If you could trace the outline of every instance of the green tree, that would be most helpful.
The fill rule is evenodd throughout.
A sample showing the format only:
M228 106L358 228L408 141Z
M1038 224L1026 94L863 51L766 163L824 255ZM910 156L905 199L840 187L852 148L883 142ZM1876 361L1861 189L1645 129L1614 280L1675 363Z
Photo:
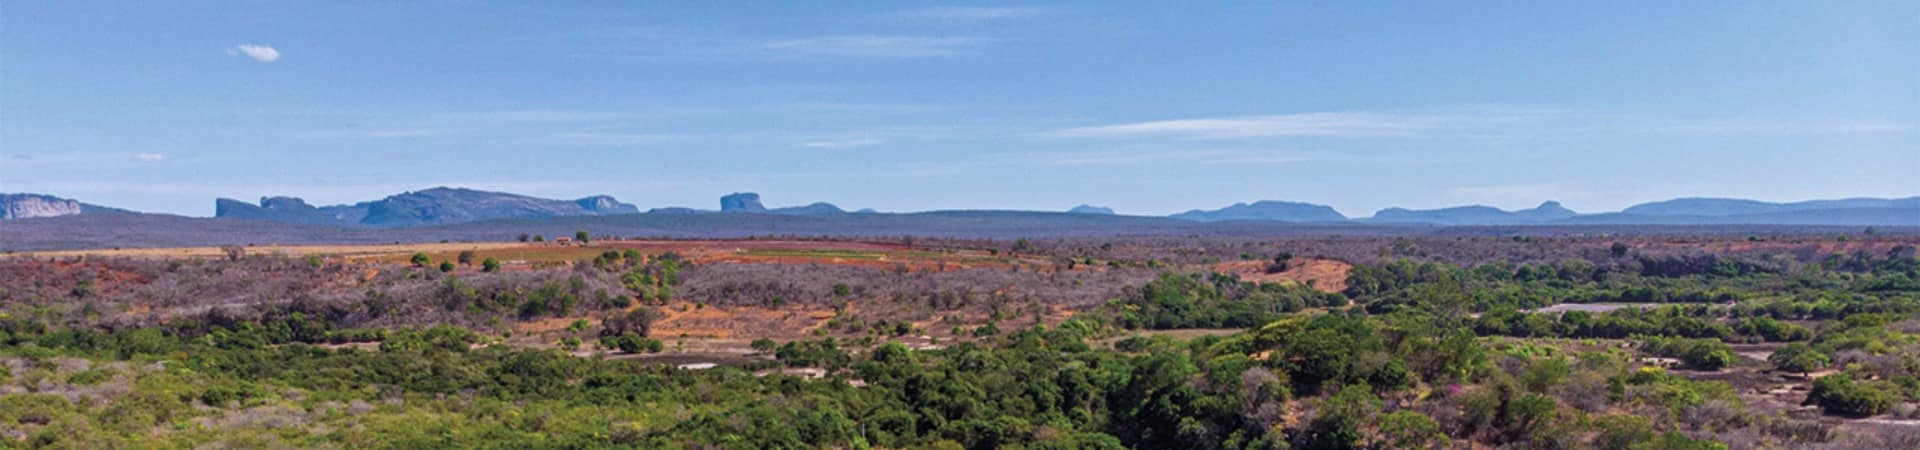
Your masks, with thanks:
M482 260L482 267L484 272L495 272L499 270L501 266L500 262L494 258L490 257Z
M1776 366L1778 370L1805 374L1825 368L1830 362L1829 356L1803 343L1792 343L1774 352L1768 357L1768 361Z
M1441 430L1437 422L1427 415L1412 411L1403 410L1379 416L1377 423L1378 435L1374 447L1398 449L1438 449L1450 447L1451 441L1445 432Z
M1310 423L1309 438L1305 448L1328 449L1351 449L1360 436L1360 428L1364 425L1372 422L1380 412L1382 401L1373 394L1371 387L1365 384L1351 384L1341 388L1339 392L1321 403L1317 416Z
M1897 395L1881 382L1864 382L1854 380L1850 374L1842 373L1821 377L1815 381L1805 403L1817 405L1829 414L1857 417L1866 417L1880 414L1888 410L1897 399Z
M1656 435L1651 425L1651 420L1647 417L1625 414L1611 414L1596 418L1594 426L1598 432L1593 442L1594 446L1601 450L1628 450L1636 444L1652 441Z
M589 232L582 230L580 231L576 231L575 236L575 240L580 243L583 244L589 243L590 239Z
M429 255L423 252L416 252L410 259L411 264L417 267L424 267L431 263Z
M778 346L778 344L770 338L763 337L753 340L750 344L751 348L758 352L765 353L775 350Z
M442 272L450 272L454 271L456 267L454 263L445 261L442 261L438 268Z
M621 315L611 317L603 321L601 333L604 336L614 336L631 333L635 334L640 337L648 337L653 322L659 318L659 314L651 308L640 307Z

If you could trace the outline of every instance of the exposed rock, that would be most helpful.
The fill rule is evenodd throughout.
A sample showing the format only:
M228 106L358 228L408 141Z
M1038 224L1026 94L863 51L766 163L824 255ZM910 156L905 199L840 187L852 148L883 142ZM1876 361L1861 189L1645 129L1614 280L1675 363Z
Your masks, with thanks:
M585 210L601 214L630 214L640 212L635 205L621 203L612 197L605 195L598 195L584 198L574 201Z
M766 210L757 193L744 192L742 193L735 193L724 196L720 199L721 212L765 212Z
M82 209L79 202L73 200L27 194L9 194L4 197L0 197L0 202L4 202L4 208L0 210L0 219L18 219L75 215L82 214Z
M1110 208L1083 204L1074 207L1068 210L1067 213L1094 214L1113 215L1116 213Z
M68 216L86 214L124 213L124 210L87 204L74 200L38 194L21 193L19 194L0 194L0 220L20 219Z

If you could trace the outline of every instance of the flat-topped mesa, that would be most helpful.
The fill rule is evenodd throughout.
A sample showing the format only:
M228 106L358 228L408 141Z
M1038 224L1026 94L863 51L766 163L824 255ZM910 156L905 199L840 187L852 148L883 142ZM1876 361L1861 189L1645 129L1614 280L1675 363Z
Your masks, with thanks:
M20 219L77 215L82 214L84 209L81 203L74 200L35 194L5 194L0 196L0 219Z
M727 195L720 198L720 210L723 212L766 212L767 210L761 202L760 197L757 193L747 192L740 192Z
M1112 215L1116 214L1112 208L1082 204L1072 208L1067 211L1068 213L1085 214Z

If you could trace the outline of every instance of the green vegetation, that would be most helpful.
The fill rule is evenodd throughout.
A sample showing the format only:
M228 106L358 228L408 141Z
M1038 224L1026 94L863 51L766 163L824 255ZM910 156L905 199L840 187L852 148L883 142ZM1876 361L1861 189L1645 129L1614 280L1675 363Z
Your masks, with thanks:
M1118 324L1126 328L1163 329L1194 328L1245 328L1270 322L1284 314L1301 311L1308 308L1345 306L1349 300L1338 294L1322 293L1300 285L1273 283L1257 284L1218 274L1177 275L1169 273L1125 294L1110 305L1117 317Z
M1779 370L1804 374L1826 368L1830 362L1829 356L1805 344L1799 343L1794 343L1773 352L1767 359Z
M480 262L484 273L389 269L381 280L412 280L408 291L356 284L348 296L292 297L248 314L217 309L134 322L123 310L95 308L94 300L110 295L160 295L155 287L118 285L134 275L251 273L281 276L253 287L335 280L342 263L309 265L296 258L145 266L114 279L103 264L59 283L16 269L0 313L0 446L36 448L370 447L385 448L903 448L1034 449L1189 448L1208 449L1503 448L1691 449L1839 447L1898 448L1898 436L1845 435L1829 424L1766 411L1739 379L1768 370L1780 380L1819 371L1804 401L1839 420L1876 416L1903 418L1920 395L1920 271L1911 252L1827 257L1801 266L1769 258L1671 258L1617 244L1592 247L1593 258L1529 265L1451 265L1395 260L1357 266L1350 289L1335 294L1287 283L1255 283L1182 265L1112 290L1111 301L1088 301L1070 317L1040 315L1048 296L949 294L975 303L883 293L888 284L951 282L889 271L866 279L850 268L808 278L789 272L724 285L679 255L608 251L578 264L502 272L493 257ZM688 337L659 329L665 308L704 307L722 288L784 296L780 282L820 293L837 314L808 339L757 338L732 357L748 361L704 370L678 369ZM1537 311L1563 300L1637 303L1611 311ZM403 297L428 304L413 311L438 322L395 324ZM1780 347L1764 363L1742 359L1733 346ZM1192 328L1234 328L1181 340L1167 335ZM1021 253L1045 254L1052 242L1017 242ZM184 284L198 292L239 292L229 286ZM502 324L547 323L531 336ZM1677 359L1685 370L1668 370L1648 357ZM926 347L925 329L954 331ZM998 291L1024 287L977 283Z
M1736 358L1730 346L1717 340L1701 339L1681 339L1656 336L1650 336L1642 339L1647 352L1659 356L1677 358L1689 368L1697 370L1716 371L1733 364Z
M1805 403L1819 406L1826 412L1831 414L1860 417L1876 415L1887 411L1895 401L1899 399L1899 387L1888 382L1880 381L1861 381L1845 376L1830 376L1816 379Z

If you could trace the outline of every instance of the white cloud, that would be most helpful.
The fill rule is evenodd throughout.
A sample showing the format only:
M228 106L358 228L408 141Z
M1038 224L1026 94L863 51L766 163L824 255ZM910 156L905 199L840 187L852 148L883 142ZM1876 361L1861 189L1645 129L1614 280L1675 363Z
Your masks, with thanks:
M883 20L896 21L938 21L963 22L1005 20L1027 18L1044 13L1046 9L1035 7L1007 6L1003 7L971 6L940 6L900 10L882 14L877 16Z
M879 144L884 142L883 140L871 138L858 138L854 139L830 140L807 141L799 144L804 147L815 148L853 148L870 146Z
M1150 148L1121 151L1081 152L1040 158L1034 161L1041 165L1078 167L1097 166L1134 166L1195 164L1218 165L1280 165L1316 161L1320 159L1305 153L1295 151L1262 149L1207 148L1187 149Z
M228 49L227 54L231 56L245 56L261 63L271 63L276 61L280 58L281 54L278 50L273 47L265 45L241 44L233 48Z
M1105 137L1166 136L1205 139L1222 139L1291 136L1390 136L1407 135L1439 126L1445 119L1433 116L1395 114L1318 112L1310 113L1167 120L1072 128L1055 131L1053 135L1067 137Z
M903 58L945 56L960 54L967 48L981 43L982 39L966 37L885 36L881 35L844 35L840 36L827 36L782 40L767 42L762 45L764 49L792 56L899 57Z
M143 162L155 162L164 161L166 158L165 154L140 152L134 155L135 160Z

